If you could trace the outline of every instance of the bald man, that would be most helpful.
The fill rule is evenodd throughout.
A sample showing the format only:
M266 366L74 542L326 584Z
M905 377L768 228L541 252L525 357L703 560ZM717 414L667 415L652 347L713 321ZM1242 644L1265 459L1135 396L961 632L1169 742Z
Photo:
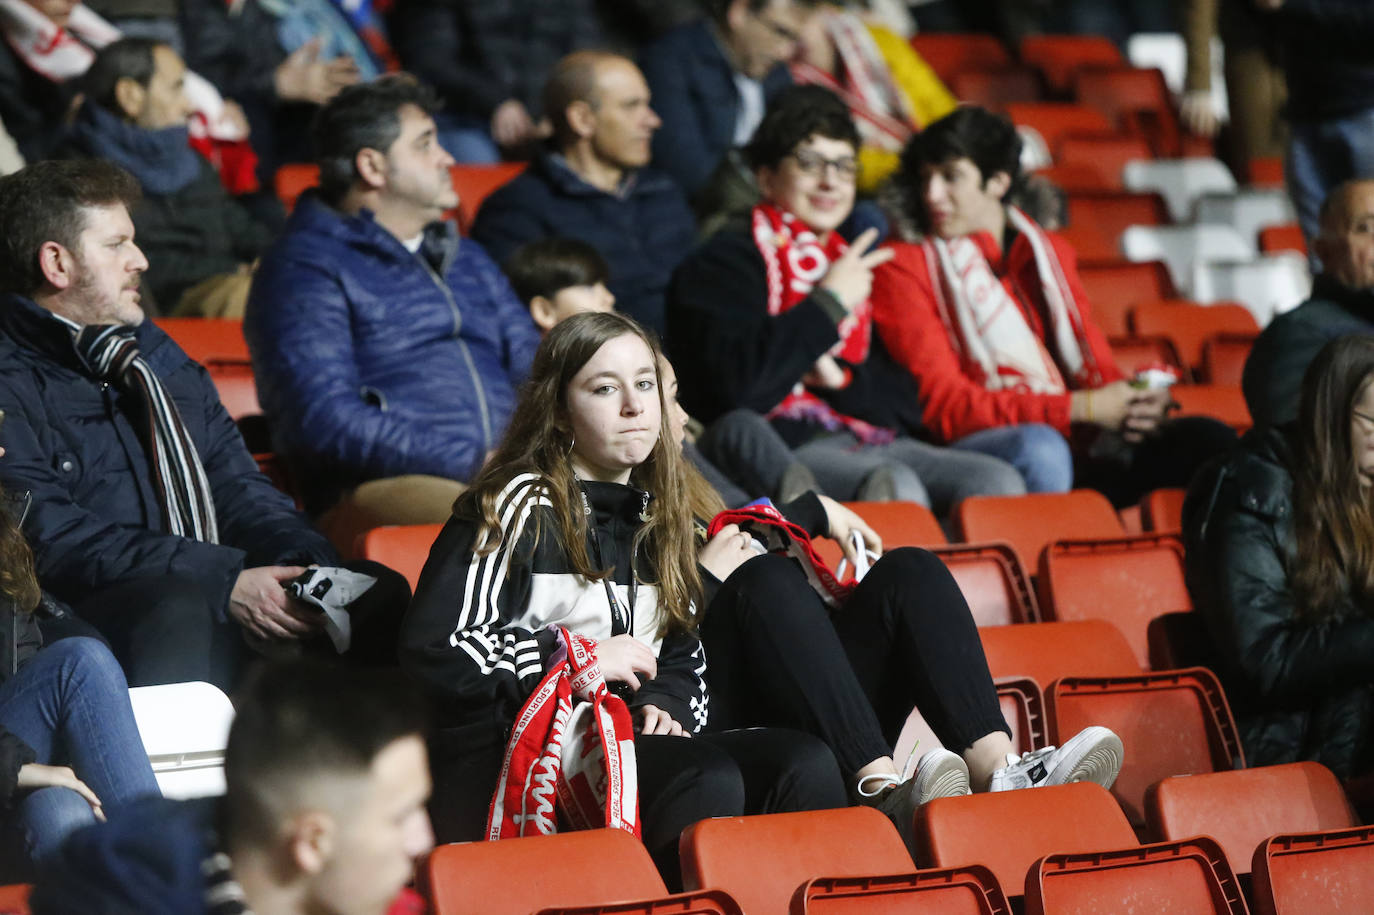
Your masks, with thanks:
M664 295L670 275L691 247L696 227L682 190L665 174L649 168L651 138L661 122L651 107L649 89L637 66L625 57L603 52L576 52L559 61L545 87L544 106L555 131L549 145L522 175L485 200L471 234L501 263L525 243L549 237L574 237L593 245L610 266L609 289L615 294L618 308L661 334L664 326Z
M1333 338L1353 334L1374 334L1374 179L1355 179L1338 186L1323 203L1320 214L1320 232L1313 243L1314 253L1321 259L1323 271L1316 277L1311 298L1293 310L1275 319L1260 335L1246 363L1243 376L1243 394L1256 425L1288 423L1296 419L1300 386L1305 370L1322 346Z

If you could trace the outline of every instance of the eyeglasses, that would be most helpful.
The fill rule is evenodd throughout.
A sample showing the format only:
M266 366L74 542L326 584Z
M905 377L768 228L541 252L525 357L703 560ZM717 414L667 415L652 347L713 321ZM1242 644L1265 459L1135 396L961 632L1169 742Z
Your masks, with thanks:
M821 177L827 168L833 168L840 177L847 179L853 179L857 176L859 169L859 163L855 157L844 157L836 159L829 159L808 150L800 150L789 154L800 170L805 174L811 177Z

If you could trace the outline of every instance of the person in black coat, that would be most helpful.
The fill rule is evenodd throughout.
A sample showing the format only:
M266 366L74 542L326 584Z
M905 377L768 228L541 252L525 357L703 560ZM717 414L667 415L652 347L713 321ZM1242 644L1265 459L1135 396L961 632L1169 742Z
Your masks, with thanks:
M1304 377L1297 423L1284 427L1256 428L1232 456L1202 472L1191 488L1184 509L1187 581L1196 607L1203 617L1220 657L1219 671L1234 709L1248 763L1257 766L1316 759L1344 778L1374 772L1374 503L1374 336L1346 336L1324 346Z

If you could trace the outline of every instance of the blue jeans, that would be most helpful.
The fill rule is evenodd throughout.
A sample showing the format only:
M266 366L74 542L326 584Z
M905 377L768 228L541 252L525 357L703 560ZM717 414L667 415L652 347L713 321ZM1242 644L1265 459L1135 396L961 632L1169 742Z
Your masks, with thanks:
M0 724L34 749L39 764L68 765L102 802L106 815L117 816L120 806L141 798L160 794L135 723L122 670L104 644L90 637L64 638L41 650L0 688ZM70 833L95 821L90 805L72 789L49 787L22 795L14 815L31 860L37 861L58 848Z
M1374 178L1374 107L1339 118L1315 121L1292 120L1290 124L1290 144L1287 165L1288 184L1303 232L1309 244L1319 233L1319 214L1321 205L1331 190L1349 178Z
M1032 423L991 428L974 433L949 444L952 449L976 452L998 458L1009 463L1021 473L1029 492L1068 492L1073 485L1073 459L1069 445L1064 436L1052 427L1044 424Z

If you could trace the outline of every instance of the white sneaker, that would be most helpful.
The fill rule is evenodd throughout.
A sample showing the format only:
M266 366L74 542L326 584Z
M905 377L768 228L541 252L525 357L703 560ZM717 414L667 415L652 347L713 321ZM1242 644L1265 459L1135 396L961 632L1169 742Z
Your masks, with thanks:
M936 798L971 794L969 770L961 756L942 748L935 748L922 755L913 777L904 781L898 775L876 774L861 778L856 789L862 801L870 804L892 819L905 842L910 846L913 838L915 809Z
M1090 781L1109 789L1113 785L1123 761L1123 746L1119 737L1107 728L1094 725L1083 730L1057 749L1051 746L1021 755L1007 754L1007 765L993 773L989 791L1000 791Z

